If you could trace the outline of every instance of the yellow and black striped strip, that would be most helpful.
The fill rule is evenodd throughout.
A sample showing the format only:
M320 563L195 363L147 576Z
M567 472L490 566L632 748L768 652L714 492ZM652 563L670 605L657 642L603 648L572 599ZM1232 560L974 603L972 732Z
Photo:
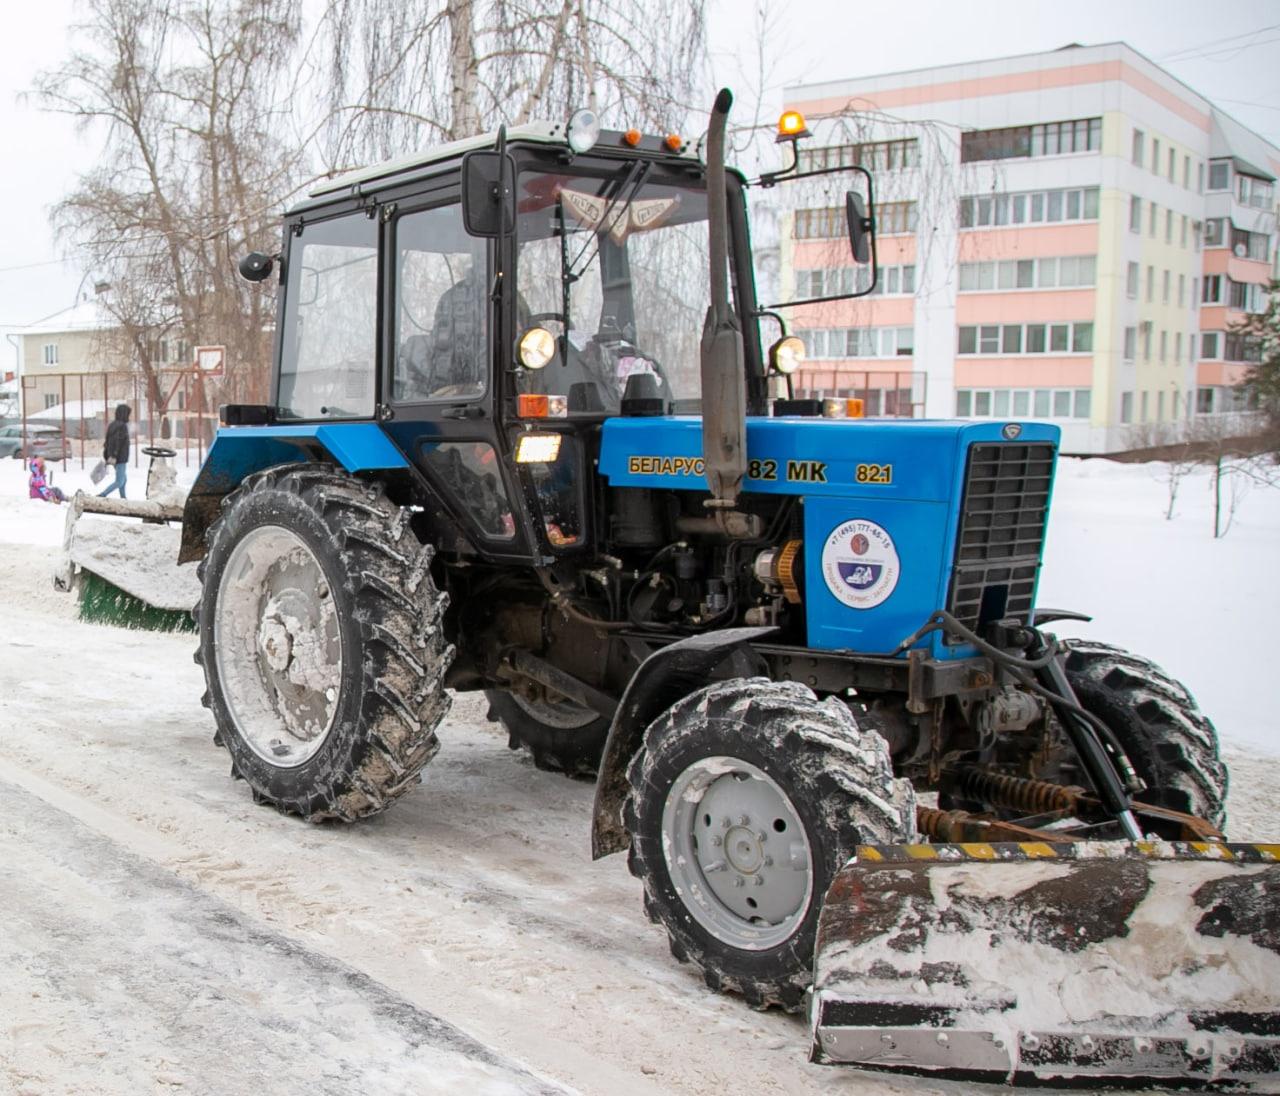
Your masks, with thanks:
M1280 863L1280 844L1266 843L1172 842L1158 841L1094 841L1067 843L1019 842L982 843L927 843L883 846L859 845L854 860L869 865L932 862L948 863L1024 861L1046 859L1073 860L1095 860L1120 858L1162 860L1230 861L1245 863Z

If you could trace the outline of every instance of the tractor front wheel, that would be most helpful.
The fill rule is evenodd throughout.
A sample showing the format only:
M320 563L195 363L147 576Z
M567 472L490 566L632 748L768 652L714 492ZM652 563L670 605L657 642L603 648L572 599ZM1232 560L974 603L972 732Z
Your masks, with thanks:
M257 799L313 821L335 818L350 821L379 812L420 781L419 771L439 749L435 729L450 705L441 679L454 653L440 632L446 597L437 591L430 574L431 550L415 540L406 513L387 498L380 485L358 481L330 466L289 464L253 475L226 499L221 515L207 533L208 552L199 569L203 590L196 612L200 643L195 659L203 666L208 688L204 698L217 723L216 741L230 751L233 774L246 780Z
M861 730L847 707L836 698L820 701L802 684L737 678L703 688L679 702L651 724L628 773L631 790L624 815L631 837L630 868L644 883L646 913L667 929L673 955L700 968L709 987L741 993L753 1006L798 1010L810 983L818 917L827 887L859 843L893 844L908 841L914 833L914 794L909 783L893 777L887 745L877 733Z
M1066 675L1083 708L1107 723L1148 788L1136 799L1198 816L1221 828L1224 824L1228 774L1220 758L1218 738L1213 724L1204 716L1190 692L1155 663L1117 647L1079 639L1066 639Z

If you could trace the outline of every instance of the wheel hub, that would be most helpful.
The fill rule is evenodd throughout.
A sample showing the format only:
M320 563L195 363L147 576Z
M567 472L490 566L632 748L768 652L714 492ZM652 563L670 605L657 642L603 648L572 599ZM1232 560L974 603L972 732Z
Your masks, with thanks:
M668 793L663 815L664 852L672 882L692 915L721 941L745 950L763 950L777 946L790 937L807 912L812 894L812 857L801 818L783 789L763 770L738 758L712 757L693 763L676 779Z
M220 579L214 615L214 649L217 669L227 710L246 744L258 755L275 766L292 767L305 763L317 753L335 722L342 672L342 644L339 618L326 576L314 552L295 532L278 526L261 526L247 532L232 550Z

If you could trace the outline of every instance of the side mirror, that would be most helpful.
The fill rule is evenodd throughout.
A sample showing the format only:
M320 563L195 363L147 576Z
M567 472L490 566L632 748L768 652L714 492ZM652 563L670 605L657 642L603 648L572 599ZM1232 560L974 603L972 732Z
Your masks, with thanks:
M242 277L251 282L260 282L269 277L273 269L274 263L271 257L259 252L252 252L241 259L238 265L239 272Z
M514 227L515 166L512 158L504 152L482 150L469 153L462 159L462 198L464 225L469 234L480 237L498 237L510 233Z
M861 196L852 190L846 193L846 214L851 252L856 263L864 264L870 261L870 245L874 230L873 218L868 215L865 204Z

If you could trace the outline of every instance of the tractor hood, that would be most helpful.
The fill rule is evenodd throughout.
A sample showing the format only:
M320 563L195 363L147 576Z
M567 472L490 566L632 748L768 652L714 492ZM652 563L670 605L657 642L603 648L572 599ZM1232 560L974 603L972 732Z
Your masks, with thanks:
M803 604L810 647L890 654L938 608L947 609L972 626L1007 615L1030 621L1046 526L1059 429L1043 423L796 418L748 418L745 492L803 496ZM612 487L708 491L701 448L701 420L695 417L611 418L604 425L599 468ZM921 643L938 659L962 658L974 652L964 645L946 645L936 633Z

